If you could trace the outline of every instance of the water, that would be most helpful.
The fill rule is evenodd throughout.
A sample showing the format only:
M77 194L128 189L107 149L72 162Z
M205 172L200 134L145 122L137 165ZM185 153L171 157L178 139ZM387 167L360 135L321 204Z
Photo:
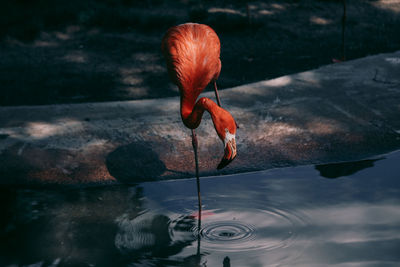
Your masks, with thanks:
M1 188L0 253L0 266L324 266L329 265L352 266L400 266L400 151L362 161L278 169L237 175L201 178L203 209L201 226L198 221L196 184L194 179L142 183L136 186L114 186L79 189L48 189Z

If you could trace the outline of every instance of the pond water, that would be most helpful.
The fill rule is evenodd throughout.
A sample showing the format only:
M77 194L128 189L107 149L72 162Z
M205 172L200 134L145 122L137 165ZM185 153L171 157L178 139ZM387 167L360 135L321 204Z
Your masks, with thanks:
M400 266L400 150L393 153L361 161L312 166L291 167L236 175L201 178L203 210L201 224L198 219L196 181L192 179L141 183L135 186L109 186L80 189L74 188L36 189L1 187L0 252L0 266L277 266L324 266L328 265L361 266Z

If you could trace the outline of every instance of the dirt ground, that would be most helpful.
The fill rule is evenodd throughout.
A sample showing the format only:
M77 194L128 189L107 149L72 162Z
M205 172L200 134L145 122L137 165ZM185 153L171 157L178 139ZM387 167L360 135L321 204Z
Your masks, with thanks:
M160 42L163 35L170 26L191 21L208 24L214 28L221 39L222 49L221 54L222 70L218 84L221 89L311 69L331 63L333 58L342 58L342 29L343 1L314 0L293 1L229 1L153 0L141 1L127 0L49 1L7 0L0 3L0 105L31 105L159 98L178 95L178 89L169 81L160 49ZM345 58L349 60L383 52L392 52L400 49L400 0L346 0Z

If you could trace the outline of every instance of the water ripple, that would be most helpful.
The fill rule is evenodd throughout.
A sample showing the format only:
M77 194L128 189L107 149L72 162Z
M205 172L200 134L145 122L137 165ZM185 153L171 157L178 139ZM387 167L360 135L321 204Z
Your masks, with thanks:
M203 251L239 252L261 250L266 251L291 246L298 236L300 227L304 226L305 222L304 216L286 210L270 207L262 209L258 208L240 208L230 207L204 211L207 215L203 217L201 230L191 221L192 228L187 226L187 221L190 216L185 216L170 221L170 233L172 237L180 238L184 236L187 238L188 230L195 237L200 236L202 244L201 246Z

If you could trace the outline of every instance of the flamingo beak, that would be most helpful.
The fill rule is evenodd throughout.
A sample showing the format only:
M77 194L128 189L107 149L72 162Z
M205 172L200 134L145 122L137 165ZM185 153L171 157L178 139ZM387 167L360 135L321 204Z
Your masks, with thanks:
M225 146L225 150L224 155L221 161L217 167L218 171L219 170L223 168L233 161L237 154L235 137L233 134L232 137L226 142L224 142Z

